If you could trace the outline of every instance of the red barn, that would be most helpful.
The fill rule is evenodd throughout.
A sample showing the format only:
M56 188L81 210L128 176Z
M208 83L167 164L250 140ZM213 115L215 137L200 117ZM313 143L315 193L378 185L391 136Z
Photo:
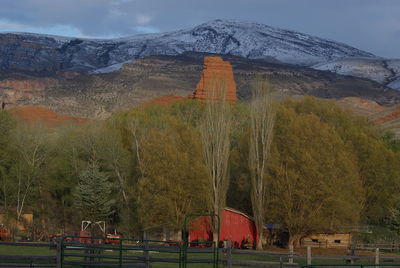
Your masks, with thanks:
M256 229L255 224L252 218L244 213L234 209L230 208L225 208L222 213L220 231L220 241L230 240L232 245L237 248L250 245L248 244L255 244L257 237L257 233ZM213 236L210 221L210 217L206 216L202 216L193 221L190 228L189 237L189 242L200 241L213 241Z

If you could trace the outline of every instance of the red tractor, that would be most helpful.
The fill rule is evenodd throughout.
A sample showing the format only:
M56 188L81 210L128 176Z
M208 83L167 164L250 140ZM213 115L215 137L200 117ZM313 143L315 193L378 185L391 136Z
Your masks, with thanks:
M105 243L108 244L118 245L120 243L121 235L119 234L107 234L106 237Z

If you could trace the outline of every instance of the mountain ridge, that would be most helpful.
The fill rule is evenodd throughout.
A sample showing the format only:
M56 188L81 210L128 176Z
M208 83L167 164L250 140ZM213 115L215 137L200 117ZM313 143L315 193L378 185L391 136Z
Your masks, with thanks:
M120 69L110 73L98 74L82 74L66 79L59 79L57 83L41 89L31 98L20 98L12 105L25 105L44 106L58 113L73 116L92 118L104 118L115 112L140 105L161 95L172 94L186 96L192 93L200 79L203 68L203 57L208 56L217 56L214 54L189 52L178 56L159 55L155 56L149 56L126 64ZM232 65L237 88L237 95L240 100L248 100L251 95L249 85L254 77L259 74L265 76L275 87L278 95L295 97L305 95L310 95L322 98L330 98L339 99L345 97L355 96L375 101L382 105L388 106L400 103L400 92L386 88L374 81L336 74L331 72L316 70L311 68L285 64L272 61L243 59L245 58L226 55L220 55L224 60L229 61ZM28 76L20 78L28 80Z
M339 74L346 75L350 75L363 78L369 79L377 82L383 85L393 89L400 90L400 59L367 58L343 58L332 61L311 66L316 69L330 71L335 72Z
M36 34L0 33L0 70L7 71L19 71L44 75L55 74L60 71L71 71L88 72L151 55L179 55L189 51L198 52L233 55L253 59L261 59L267 57L273 57L282 62L309 66L345 57L366 57L377 58L373 54L358 49L345 44L294 31L272 27L263 24L233 20L213 20L191 28L163 33L139 35L113 39L99 39L77 38Z

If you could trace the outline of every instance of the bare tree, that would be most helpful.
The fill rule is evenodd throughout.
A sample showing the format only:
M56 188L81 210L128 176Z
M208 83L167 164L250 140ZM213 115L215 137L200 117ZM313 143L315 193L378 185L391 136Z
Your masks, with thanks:
M132 150L135 155L137 161L140 174L141 177L145 177L147 164L143 161L142 157L141 136L142 134L140 130L138 118L133 118L128 121L127 126L129 132L132 138L132 142L131 146Z
M42 198L43 194L42 184L40 180L40 173L43 166L48 155L48 151L46 149L46 144L48 136L46 134L43 127L39 125L34 126L20 125L15 129L14 136L14 148L17 153L16 165L17 191L16 195L17 207L16 215L17 217L17 222L20 222L26 203L28 197L31 193L34 186L37 187L39 197ZM44 217L42 215L41 220L42 227L45 231L47 225ZM44 210L44 202L40 202L40 207L43 212Z
M230 105L226 99L226 92L227 88L226 83L223 77L214 77L209 82L205 84L206 102L204 114L199 127L203 145L204 159L209 175L209 184L211 192L211 204L213 212L218 215L225 206L226 198L229 183L228 170L228 164L230 149L230 136L232 123ZM217 238L217 222L214 220L213 229L213 234L214 242L218 243Z
M252 208L256 226L258 237L256 248L262 250L263 230L265 217L266 197L267 163L269 159L272 139L276 114L276 110L272 100L271 91L272 93L272 87L270 83L261 77L257 77L253 82L252 87L253 98L250 107L250 138L249 166L251 181L251 194Z

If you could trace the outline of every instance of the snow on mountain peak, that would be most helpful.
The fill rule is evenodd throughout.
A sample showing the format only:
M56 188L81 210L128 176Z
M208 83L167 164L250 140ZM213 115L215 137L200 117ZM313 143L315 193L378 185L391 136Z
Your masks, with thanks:
M315 65L313 68L321 70L325 70L334 72L339 74L365 78L372 80L394 89L400 90L400 59L369 58L341 58L328 62Z
M17 33L0 34L0 59L0 70L37 71L38 67L42 71L50 72L60 70L92 71L110 66L117 66L121 63L151 55L178 55L189 51L222 54L227 54L254 59L273 57L283 62L308 66L346 57L375 57L372 53L365 52L344 44L293 31L276 28L261 24L234 20L223 20L217 19L202 24L195 27L166 33L138 35L124 38L110 39L88 39L52 36L46 35ZM23 45L27 43L31 45Z

